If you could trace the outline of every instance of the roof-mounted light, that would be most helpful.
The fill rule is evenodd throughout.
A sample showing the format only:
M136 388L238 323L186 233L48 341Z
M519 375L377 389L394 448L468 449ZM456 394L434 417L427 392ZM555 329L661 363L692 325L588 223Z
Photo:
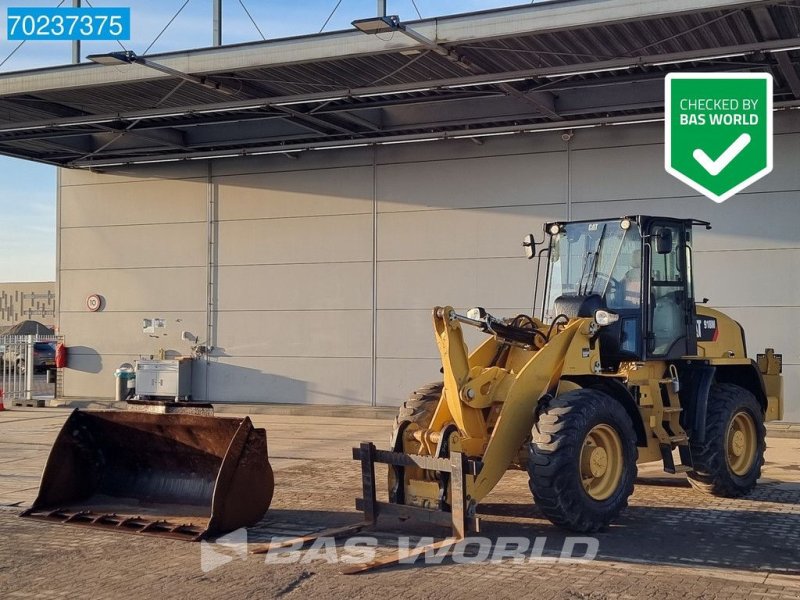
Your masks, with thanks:
M381 16L362 19L352 21L352 25L364 33L371 34L376 34L397 31L401 29L401 25L397 14L390 16Z
M86 58L95 63L108 66L113 66L123 64L132 64L136 62L138 57L134 51L117 51L115 52L88 55Z

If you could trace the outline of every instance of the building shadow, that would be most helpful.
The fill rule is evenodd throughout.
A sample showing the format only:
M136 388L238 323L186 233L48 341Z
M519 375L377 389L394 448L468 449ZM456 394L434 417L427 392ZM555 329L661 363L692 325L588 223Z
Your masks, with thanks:
M103 357L94 348L86 346L69 346L68 368L77 371L86 373L97 374L101 372L103 368Z

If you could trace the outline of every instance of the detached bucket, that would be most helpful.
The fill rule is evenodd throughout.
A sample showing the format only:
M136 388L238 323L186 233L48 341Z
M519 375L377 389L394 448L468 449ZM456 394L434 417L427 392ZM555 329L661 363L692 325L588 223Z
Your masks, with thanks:
M207 535L217 535L257 523L269 507L274 489L273 475L268 459L265 429L254 429L249 418L227 418L189 414L157 414L123 411L87 411L75 410L64 424L52 448L43 474L38 496L33 505L22 516L197 540Z

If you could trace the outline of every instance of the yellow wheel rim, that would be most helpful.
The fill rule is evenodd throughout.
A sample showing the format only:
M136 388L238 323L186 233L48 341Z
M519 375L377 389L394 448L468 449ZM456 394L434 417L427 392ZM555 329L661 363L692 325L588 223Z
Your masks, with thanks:
M738 476L745 476L751 468L755 460L757 452L757 438L755 422L750 414L745 411L740 411L734 415L726 434L726 451L728 464L732 472Z
M610 425L600 424L591 429L584 440L580 456L580 473L584 490L593 500L602 501L607 499L616 491L622 476L624 463L621 440L617 432Z

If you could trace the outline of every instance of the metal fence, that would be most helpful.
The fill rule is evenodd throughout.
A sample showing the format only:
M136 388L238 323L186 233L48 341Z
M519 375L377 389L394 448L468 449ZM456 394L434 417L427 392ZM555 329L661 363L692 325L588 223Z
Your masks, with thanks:
M56 388L55 377L52 377L52 383L48 383L48 370L55 370L55 347L58 340L57 336L29 335L6 335L0 337L0 388L4 401L14 405L42 405L44 401L56 397Z

